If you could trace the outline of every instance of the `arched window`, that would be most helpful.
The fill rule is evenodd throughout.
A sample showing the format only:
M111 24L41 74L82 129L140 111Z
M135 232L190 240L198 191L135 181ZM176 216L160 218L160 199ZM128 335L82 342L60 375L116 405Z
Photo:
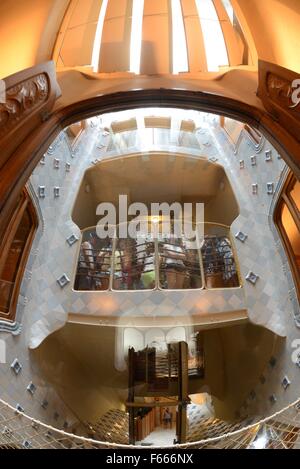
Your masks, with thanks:
M288 255L296 286L299 299L300 299L300 183L293 174L290 174L283 190L275 212L275 221L277 225L285 247Z
M0 319L11 321L15 320L16 309L20 286L32 242L37 225L37 219L34 207L26 190L24 190L21 195L16 209L9 223L8 227L4 236L0 243Z

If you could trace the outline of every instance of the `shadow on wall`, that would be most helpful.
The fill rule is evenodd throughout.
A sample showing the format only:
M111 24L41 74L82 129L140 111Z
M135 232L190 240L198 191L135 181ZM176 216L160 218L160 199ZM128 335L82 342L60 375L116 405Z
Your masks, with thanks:
M225 391L223 400L217 397L213 399L216 417L225 420L236 420L236 414L242 406L246 398L250 396L251 392L260 382L261 375L266 375L269 366L270 358L278 356L285 345L285 339L278 336L268 330L249 323L245 325L225 328L220 331L220 336L223 352L223 361L225 380ZM270 390L270 395L272 394L272 390Z
M124 410L124 403L127 398L127 384L128 378L126 372L122 373L116 371L114 367L114 348L115 330L111 328L104 328L103 334L99 338L99 327L82 326L67 324L64 328L48 337L39 348L33 351L32 353L46 380L52 384L62 399L82 422L95 422L110 409L117 409Z

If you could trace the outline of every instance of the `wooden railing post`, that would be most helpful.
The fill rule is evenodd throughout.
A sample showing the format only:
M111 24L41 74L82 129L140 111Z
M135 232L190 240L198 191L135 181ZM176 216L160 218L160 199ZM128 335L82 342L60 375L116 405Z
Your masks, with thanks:
M134 361L135 353L134 348L130 347L128 353L128 374L129 378L128 383L128 403L134 403L134 386L135 382L134 377ZM134 419L135 412L135 408L132 406L128 406L129 422L129 444L134 445L135 443L135 417Z
M188 388L188 345L184 342L180 342L178 345L178 402L179 400L178 409L178 433L177 435L179 443L185 443L187 438L187 405L189 401Z

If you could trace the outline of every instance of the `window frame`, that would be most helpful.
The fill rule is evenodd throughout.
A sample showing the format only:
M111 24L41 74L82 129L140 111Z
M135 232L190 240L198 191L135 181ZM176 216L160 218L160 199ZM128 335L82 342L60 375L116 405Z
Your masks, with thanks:
M282 214L284 206L286 206L292 217L300 234L300 213L293 199L290 194L294 186L297 182L296 176L291 172L290 172L280 194L275 210L274 220L281 239L283 243L290 267L292 271L294 281L298 298L300 301L300 268L299 268L296 260L294 251L282 222Z
M15 238L16 234L26 210L28 210L32 222L29 234L26 240L20 259L19 266L16 272L13 288L9 305L9 312L6 313L0 310L0 321L14 322L16 317L17 306L20 289L33 240L38 226L38 217L32 201L27 189L23 189L19 200L0 244L0 272L2 272L8 257L13 242Z

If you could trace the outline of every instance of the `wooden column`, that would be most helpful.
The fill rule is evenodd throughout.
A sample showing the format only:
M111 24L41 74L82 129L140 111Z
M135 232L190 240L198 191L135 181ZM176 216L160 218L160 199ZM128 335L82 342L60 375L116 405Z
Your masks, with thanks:
M134 348L130 348L128 352L128 371L129 375L128 386L128 404L134 404L134 355L135 353ZM127 408L129 415L129 444L134 445L135 443L135 420L134 416L135 410L134 406L129 405Z
M180 342L178 345L178 402L179 400L178 409L177 436L179 444L185 443L187 436L187 405L189 401L188 390L188 345L184 342Z

